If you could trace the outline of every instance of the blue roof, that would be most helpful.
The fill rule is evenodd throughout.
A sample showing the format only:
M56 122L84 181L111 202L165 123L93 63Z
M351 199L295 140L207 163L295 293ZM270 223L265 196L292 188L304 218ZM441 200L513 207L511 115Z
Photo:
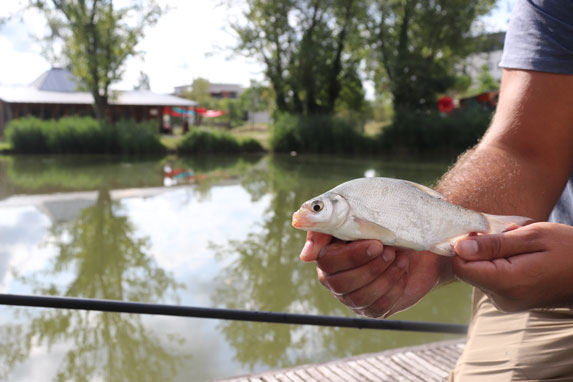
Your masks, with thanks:
M31 86L43 91L66 92L75 92L79 91L80 82L68 69L62 68L52 68L44 73L32 83Z

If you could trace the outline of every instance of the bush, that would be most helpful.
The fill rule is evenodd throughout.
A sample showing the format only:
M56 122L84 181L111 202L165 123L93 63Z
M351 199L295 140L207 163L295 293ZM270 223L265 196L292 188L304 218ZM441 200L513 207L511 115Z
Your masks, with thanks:
M179 153L189 154L210 153L242 153L263 152L264 150L258 141L252 139L248 139L244 141L238 141L232 134L225 132L221 132L204 128L195 128L185 135L183 139L176 148Z
M241 150L241 152L250 153L261 153L265 151L265 150L262 146L259 141L253 138L248 138L240 142Z
M102 126L95 119L87 117L65 117L58 120L42 120L31 117L27 117L19 119L12 120L6 128L6 138L12 145L13 151L21 153L86 153L95 154L104 153L134 155L164 152L165 148L161 144L153 122L138 123L127 120L120 121L113 125L109 124Z
M445 115L433 110L420 111L404 110L396 111L393 123L384 129L378 140L381 147L386 151L393 151L402 150L420 152L430 152L434 151L445 152L460 152L476 144L483 135L489 125L491 117L491 111L484 110L478 107L470 107L454 110L450 115Z
M105 126L106 138L111 146L113 152L131 155L136 155L158 153L164 152L165 148L160 141L156 122L152 121L148 121L139 123L133 120L122 120L113 125Z
M348 120L329 115L299 116L288 114L280 114L276 120L273 127L270 143L272 150L276 152L288 152L293 151L309 153L357 153L370 152L372 148L372 140L360 133L358 125Z

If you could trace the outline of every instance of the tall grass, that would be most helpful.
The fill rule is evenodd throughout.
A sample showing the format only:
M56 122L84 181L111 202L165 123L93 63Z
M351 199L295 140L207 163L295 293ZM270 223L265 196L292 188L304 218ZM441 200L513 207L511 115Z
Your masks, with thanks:
M378 146L386 151L407 150L405 151L458 153L476 144L483 135L489 125L493 112L477 107L468 107L461 109L457 109L448 115L444 115L434 110L419 111L411 110L404 110L396 111L393 123L384 129L382 134L378 138Z
M272 150L276 152L289 152L294 151L308 153L359 153L370 152L373 147L373 141L364 135L357 124L349 120L329 115L301 116L288 114L280 114L276 120L273 127L270 143Z
M183 139L177 146L177 152L182 154L223 153L235 154L236 153L256 153L265 151L261 145L257 140L251 138L244 140L239 140L229 133L217 131L205 128L195 128L185 135Z
M306 153L384 154L409 153L415 154L422 153L457 154L476 144L489 125L492 112L478 107L466 107L445 115L433 110L397 110L391 125L384 128L378 136L373 137L363 134L359 125L349 120L327 115L319 115L306 117L287 114L279 115L274 124L270 141L271 149L276 152L287 152L294 151Z
M164 146L160 143L154 122L137 123L130 120L122 120L112 125L108 124L102 125L92 118L86 117L65 117L58 120L42 120L31 116L10 121L5 132L6 138L11 144L14 152L22 153L95 154L103 153L133 155L160 153L165 151Z

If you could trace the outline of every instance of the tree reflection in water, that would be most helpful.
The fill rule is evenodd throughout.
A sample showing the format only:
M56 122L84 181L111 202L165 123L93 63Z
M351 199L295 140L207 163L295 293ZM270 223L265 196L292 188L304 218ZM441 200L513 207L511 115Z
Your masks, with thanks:
M34 287L34 294L53 295L148 302L157 302L176 297L176 292L181 286L166 272L157 265L148 252L148 239L137 237L133 226L126 216L122 216L119 203L113 202L108 189L99 189L96 205L83 209L75 221L54 224L51 229L51 240L59 252L47 269L20 280ZM94 380L117 381L155 381L172 379L178 365L187 355L173 351L174 346L165 346L167 341L172 345L182 344L183 339L175 334L161 338L146 328L140 315L50 309L39 311L24 311L32 316L28 325L4 327L1 334L5 343L13 352L1 350L0 355L4 360L4 376L15 364L27 359L33 347L44 346L50 349L57 344L66 344L69 348L58 369L57 381L89 381Z

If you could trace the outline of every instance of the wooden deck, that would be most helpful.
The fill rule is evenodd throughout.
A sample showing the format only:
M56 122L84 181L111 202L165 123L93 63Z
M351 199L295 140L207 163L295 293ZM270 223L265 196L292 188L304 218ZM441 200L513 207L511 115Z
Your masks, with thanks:
M361 355L320 364L312 364L286 369L270 371L258 374L248 375L218 381L221 382L308 382L355 382L359 381L380 382L412 381L421 382L438 382L447 381L448 376L462 352L465 344L465 339L451 340L410 347L394 349L381 352Z

